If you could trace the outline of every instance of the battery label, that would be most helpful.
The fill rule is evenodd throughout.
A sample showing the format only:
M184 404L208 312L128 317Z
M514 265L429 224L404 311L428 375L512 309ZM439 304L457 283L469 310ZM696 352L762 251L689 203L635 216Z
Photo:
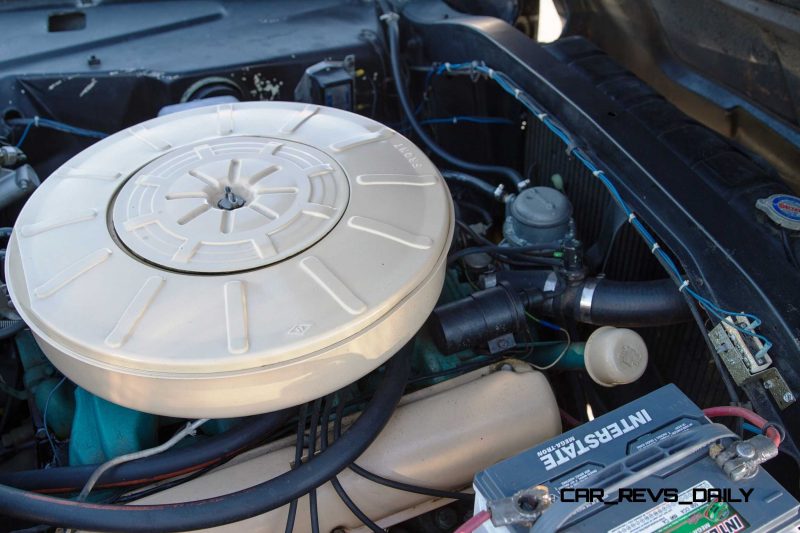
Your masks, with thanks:
M707 481L703 481L680 493L678 502L671 502L663 503L637 516L610 530L610 533L734 533L746 530L750 526L730 503L717 501L705 502L679 503L691 501L694 489L712 489L712 485Z

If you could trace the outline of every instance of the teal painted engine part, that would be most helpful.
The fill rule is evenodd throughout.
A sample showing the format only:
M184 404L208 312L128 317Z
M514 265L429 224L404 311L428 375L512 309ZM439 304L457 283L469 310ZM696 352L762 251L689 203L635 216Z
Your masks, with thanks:
M414 349L412 359L412 367L416 375L423 375L432 374L457 368L466 361L477 357L473 351L467 350L450 355L443 355L435 345L425 326L414 338ZM452 268L447 271L442 292L436 306L453 301L459 300L471 294L473 290L468 283L459 282L459 274L457 269ZM432 381L434 382L447 379L443 377Z
M77 386L75 392L75 409L69 446L69 465L95 464L104 462L115 457L158 445L159 417L126 408L100 398Z
M66 381L59 387L62 377L42 353L30 331L25 330L16 335L15 341L20 360L24 370L23 381L25 388L31 396L40 414L44 413L47 405L47 424L57 439L66 439L70 435L75 406L73 394L74 385Z
M69 464L76 465L101 463L117 456L157 445L159 423L163 422L160 417L131 410L104 400L73 384L66 379L59 387L62 377L47 359L29 331L23 331L16 336L16 344L24 372L23 380L27 391L31 395L40 414L47 412L47 424L54 436L60 441L69 438Z

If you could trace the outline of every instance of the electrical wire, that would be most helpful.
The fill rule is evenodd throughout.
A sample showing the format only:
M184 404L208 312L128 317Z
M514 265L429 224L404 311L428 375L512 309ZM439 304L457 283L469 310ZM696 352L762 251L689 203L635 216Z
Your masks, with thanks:
M770 424L767 420L751 410L742 407L734 406L717 406L703 409L703 414L709 418L724 417L735 417L742 418L760 429L772 440L776 447L780 446L782 439L781 432L776 428L774 424Z
M53 454L53 459L56 464L60 463L59 455L53 438L49 430L47 419L49 405L52 397L55 392L66 380L66 376L64 376L50 391L45 402L43 413L43 419L42 423L45 434Z
M704 341L708 349L719 375L720 375L727 394L732 404L737 404L741 403L736 384L733 380L732 376L728 373L722 361L721 357L712 343L708 335L702 335ZM704 322L701 316L696 303L688 294L682 294L698 327L702 330L706 330Z
M744 430L746 430L754 434L760 435L764 432L759 428L749 423L743 423L742 425Z
M19 139L15 145L16 148L20 148L24 142L33 126L33 122L29 122L25 127Z
M155 455L163 452L173 447L187 436L196 434L197 429L210 419L200 419L189 423L172 437L161 445L151 448L116 457L100 465L88 480L78 495L76 501L85 501L91 491L97 482L106 471L120 464Z
M32 127L41 127L63 132L78 136L99 139L107 137L107 133L87 129L74 126L50 119L43 118L36 116L32 118L20 118L10 119L6 121L9 125L26 126L15 146L19 148L26 139Z
M482 510L474 515L455 530L455 533L472 533L491 518L491 513L487 510Z
M383 14L380 18L386 22L388 29L389 51L392 74L400 103L407 120L417 136L428 148L435 155L449 164L471 172L499 175L506 177L520 191L528 182L513 168L504 166L480 164L463 160L451 154L440 147L424 129L415 116L415 111L412 105L406 89L400 63L398 15L391 10L385 1L379 1L380 7Z
M451 491L429 488L393 480L380 476L360 466L353 462L349 467L353 472L377 484L383 485L397 490L436 497L466 501L472 501L475 495L455 491ZM337 410L336 418L334 424L334 438L338 438L341 433L341 412Z
M424 119L418 122L422 125L445 124L457 125L461 122L479 124L506 125L514 125L515 123L511 120L506 118L496 117L473 116L457 115L458 116L444 117L440 117Z
M23 491L0 484L0 515L46 524L96 531L120 532L183 531L207 528L239 521L279 508L326 482L360 456L374 440L388 421L405 389L410 368L408 353L403 351L389 360L382 381L361 414L341 437L311 463L305 463L296 469L237 492L206 499L165 504L125 506L78 502Z
M198 478L210 472L233 459L233 456L222 459L221 461L190 473L182 477L164 482L160 484L133 492L124 493L111 499L108 503L122 504L132 502L146 497L181 485Z
M207 438L187 448L173 449L151 457L123 464L105 474L97 488L133 487L152 484L163 480L180 476L220 463L256 445L271 436L296 414L296 409L292 408L266 414L243 418L239 424L227 431ZM43 493L63 493L78 492L99 465L82 465L78 466L65 466L15 472L0 473L0 484Z
M552 243L546 243L522 246L487 245L472 247L459 250L449 255L446 264L451 265L466 256L475 254L484 253L514 256L524 255L533 252L546 253L551 254L558 251L559 244L554 242ZM563 262L559 259L551 257L535 257L528 255L524 259L547 266L560 266Z
M317 427L319 423L321 414L321 407L322 399L318 399L314 401L311 413L311 419L309 431L308 444L307 449L308 449L306 462L311 462L316 455L317 443ZM309 501L309 506L311 529L312 533L319 533L319 523L317 499L316 488L312 488L308 493Z
M376 523L365 513L360 508L352 499L341 484L336 476L331 479L331 483L335 491L341 500L356 517L369 529L374 533L385 533L385 530ZM323 428L320 446L322 451L327 450L330 418L333 401L333 395L331 395L326 402L326 408L323 412ZM343 413L345 404L340 398L336 413L336 421L341 420ZM334 431L334 439L336 438L335 429Z
M497 201L504 202L507 195L503 194L503 186L495 186L484 180L469 174L457 171L449 170L442 170L442 176L448 181L463 185L466 185L492 199Z
M290 469L295 469L300 465L302 461L303 443L305 431L305 426L307 418L307 411L308 407L305 403L301 405L298 415L294 461ZM290 502L285 529L285 533L292 533L294 528L298 503L298 499L296 498Z
M558 356L551 362L543 367L532 363L528 363L534 368L540 371L547 370L556 366L570 349L572 342L570 334L568 330L564 328L551 323L547 321L536 318L527 311L524 311L527 317L540 325L549 329L562 332L566 338L565 346Z
M401 482L389 479L376 474L361 467L354 462L349 468L357 474L375 483L389 487L397 490L419 494L440 498L452 499L471 502L475 498L472 494L455 491L451 491L428 488Z
M576 142L563 126L547 113L545 109L506 75L489 67L483 62L474 61L466 63L444 63L433 68L433 75L437 76L445 73L467 75L474 79L476 75L482 75L495 82L506 92L517 100L553 133L567 145L569 153L582 163L604 186L616 203L624 211L628 222L646 243L651 252L677 285L680 292L688 294L695 300L711 315L718 320L749 336L760 340L763 345L756 356L761 356L767 353L772 346L771 340L755 331L762 323L761 319L751 313L729 310L719 306L693 289L689 277L683 275L678 266L639 219L637 215L623 198L605 171L594 164L588 155ZM750 325L743 327L731 320L732 316L747 319Z

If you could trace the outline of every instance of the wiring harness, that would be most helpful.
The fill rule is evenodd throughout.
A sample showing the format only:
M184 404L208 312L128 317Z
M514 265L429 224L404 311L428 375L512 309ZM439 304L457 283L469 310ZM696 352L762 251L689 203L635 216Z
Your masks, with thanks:
M700 294L691 287L691 281L682 272L653 235L644 225L634 211L623 198L606 171L601 169L592 161L587 153L557 120L547 113L545 109L506 75L489 67L484 62L475 61L464 63L443 63L431 69L433 77L448 74L468 76L475 80L477 76L482 76L497 83L505 92L512 96L553 133L567 146L567 152L581 162L604 186L616 203L624 213L628 222L645 242L652 253L677 285L679 291L688 295L699 303L708 313L746 335L759 339L763 344L758 354L760 356L768 352L772 345L768 338L755 330L763 323L758 317L750 313L724 309ZM731 316L748 318L749 327L742 327L730 319Z

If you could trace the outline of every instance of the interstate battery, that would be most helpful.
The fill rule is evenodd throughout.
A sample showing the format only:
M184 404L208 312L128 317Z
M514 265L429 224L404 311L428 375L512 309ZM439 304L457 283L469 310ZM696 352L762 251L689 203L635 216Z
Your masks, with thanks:
M571 514L558 527L559 531L630 533L732 533L742 531L760 532L795 529L800 523L800 506L793 496L760 467L753 478L733 482L709 455L709 446L699 446L696 451L678 450L672 457L681 457L666 468L654 470L648 463L659 449L685 440L688 448L695 434L716 429L724 435L719 442L733 442L737 436L711 423L696 405L674 385L667 385L641 398L480 472L474 477L475 513L491 507L492 520L484 523L478 531L524 532L541 530L553 513L562 513L570 506ZM543 504L539 520L524 520L538 503L514 501L515 494L542 486L550 505ZM615 491L609 491L608 479L616 479ZM620 470L616 477L609 477L609 470ZM629 459L631 464L619 467L622 459ZM527 510L516 517L514 508ZM625 477L626 467L631 477Z

